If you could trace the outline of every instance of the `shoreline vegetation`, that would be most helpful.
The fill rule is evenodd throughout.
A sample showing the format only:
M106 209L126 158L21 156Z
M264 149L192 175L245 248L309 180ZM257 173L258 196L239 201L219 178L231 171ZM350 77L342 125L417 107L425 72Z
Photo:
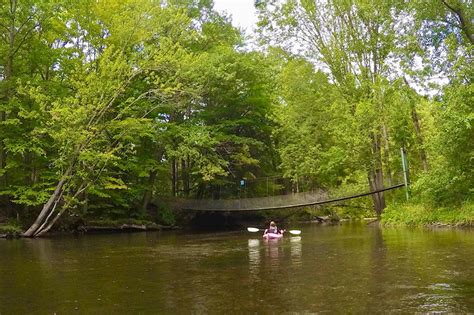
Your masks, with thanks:
M382 224L388 226L439 227L470 227L474 226L474 202L466 202L458 206L444 207L438 207L415 203L397 204L390 205L387 207L382 215Z
M415 203L393 203L386 208L380 220L374 217L366 217L342 215L340 217L336 212L329 215L314 215L308 220L302 220L302 222L321 224L337 224L350 221L365 221L367 225L379 222L382 226L389 227L401 227L399 226L422 228L470 228L474 227L474 202L466 202L457 207L440 207L428 206ZM74 227L64 228L59 231L50 232L46 235L77 234L120 233L157 231L183 229L178 225L163 225L147 220L132 220L134 219L114 220L105 219L103 220L92 220L78 225ZM23 228L14 222L12 223L0 223L0 238L5 238L9 239L22 237Z

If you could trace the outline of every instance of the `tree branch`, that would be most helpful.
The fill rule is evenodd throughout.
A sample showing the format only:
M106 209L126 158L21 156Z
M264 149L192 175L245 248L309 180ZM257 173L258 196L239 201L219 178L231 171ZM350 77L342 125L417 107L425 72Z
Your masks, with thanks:
M441 0L442 3L450 10L456 14L458 14L457 10L453 9L455 8L453 7L444 0Z
M28 37L36 27L39 24L34 24L36 25L28 30L28 31L23 37L20 41L20 42L17 47L12 53L11 51L11 56L14 56L22 46Z
M458 27L463 31L470 42L472 44L474 44L474 35L472 32L471 28L473 27L467 24L472 22L468 18L467 22L460 7L459 9L457 9L452 6L445 0L441 0L441 1L449 10L453 12L459 21L460 25Z

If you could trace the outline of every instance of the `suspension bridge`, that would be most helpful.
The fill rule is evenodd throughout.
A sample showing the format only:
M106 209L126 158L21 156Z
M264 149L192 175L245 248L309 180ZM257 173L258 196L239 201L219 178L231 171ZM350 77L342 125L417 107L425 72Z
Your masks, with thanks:
M345 196L331 196L328 191L320 190L282 195L275 195L264 197L247 198L225 199L186 199L176 200L174 205L175 209L179 209L193 211L231 212L240 211L251 211L272 210L287 209L314 206L345 201L351 199L363 197L375 194L380 194L387 191L405 187L407 201L409 197L408 184L408 164L405 149L401 147L401 156L403 172L403 183L392 185L382 189L366 192L354 194L349 194ZM268 195L268 177L266 178L267 193Z
M227 199L183 199L176 201L175 206L178 209L192 211L207 211L218 212L249 211L272 210L286 209L313 206L339 202L351 199L363 197L384 192L385 191L406 187L406 184L402 183L374 191L339 197L333 197L329 196L328 192L321 190L309 192L293 193L285 195L251 198Z

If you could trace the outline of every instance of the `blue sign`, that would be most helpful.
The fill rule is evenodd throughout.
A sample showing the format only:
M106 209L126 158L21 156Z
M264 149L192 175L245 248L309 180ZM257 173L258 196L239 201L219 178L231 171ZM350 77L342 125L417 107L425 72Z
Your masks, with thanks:
M240 186L243 187L245 186L245 180L241 179L243 180L240 180Z

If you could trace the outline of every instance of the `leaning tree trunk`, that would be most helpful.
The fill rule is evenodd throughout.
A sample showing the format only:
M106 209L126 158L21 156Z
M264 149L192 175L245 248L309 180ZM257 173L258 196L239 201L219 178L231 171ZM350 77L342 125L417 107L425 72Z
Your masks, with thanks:
M62 206L61 210L59 211L55 211L56 204L62 199L62 192L59 196L56 202L45 221L43 223L37 230L34 235L36 237L42 236L46 233L51 229L66 210L69 209L71 201L73 200L81 194L87 187L87 185L83 182L77 190L73 197L69 199L69 202ZM50 217L54 214L55 214L52 220L50 220Z
M35 221L26 232L23 233L23 236L28 237L34 237L44 225L48 220L54 211L56 206L62 197L64 185L66 184L72 171L73 166L71 165L67 170L58 183L53 193L48 200L44 205L41 212L37 217Z

